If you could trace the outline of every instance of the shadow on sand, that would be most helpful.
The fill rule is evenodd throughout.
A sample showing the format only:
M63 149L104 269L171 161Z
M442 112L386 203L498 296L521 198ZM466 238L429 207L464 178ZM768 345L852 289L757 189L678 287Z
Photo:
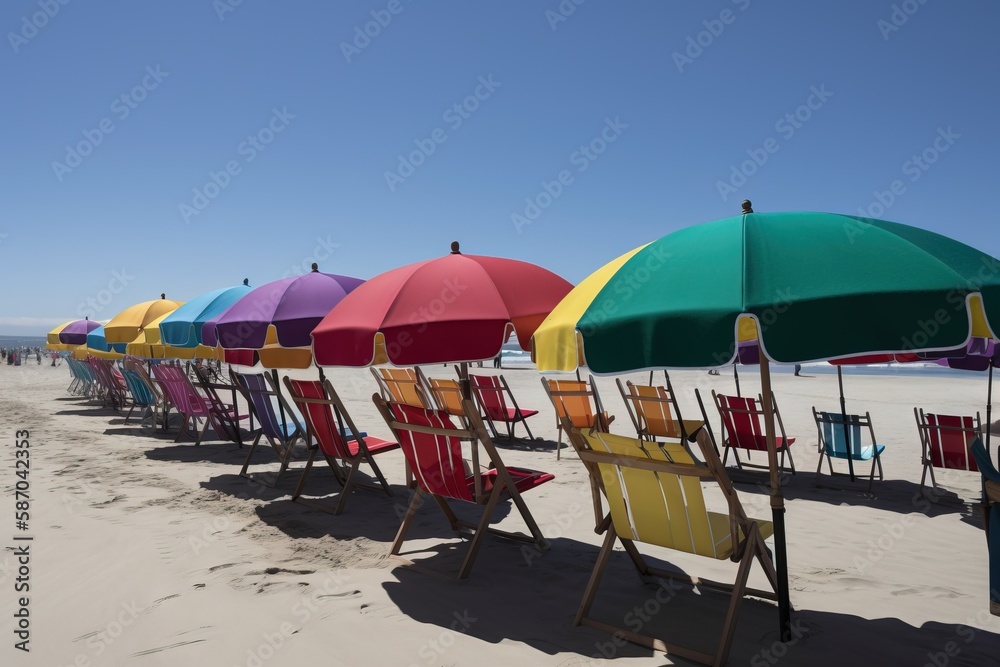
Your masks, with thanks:
M429 633L425 647L429 652L434 645L449 645L450 633L461 632L491 644L517 641L549 655L566 652L575 655L559 665L584 665L603 658L653 656L651 649L622 641L605 632L572 624L599 548L570 539L554 539L549 553L522 552L520 545L500 540L486 540L468 580L443 581L443 576L429 576L427 570L454 577L465 551L422 557L419 566L400 565L391 572L397 580L382 584L393 603L414 620L439 627L440 633ZM742 604L728 665L878 665L994 665L1000 652L1000 635L964 625L930 622L917 627L895 618L867 619L848 614L799 609L792 614L793 641L785 645L777 642L777 609L773 604L747 597ZM702 650L714 651L720 636L729 596L708 590L695 591L690 585L671 582L642 582L625 554L617 550L608 565L591 615L599 620ZM989 616L985 596L981 603L983 617L969 621L983 623ZM658 562L660 567L678 568Z

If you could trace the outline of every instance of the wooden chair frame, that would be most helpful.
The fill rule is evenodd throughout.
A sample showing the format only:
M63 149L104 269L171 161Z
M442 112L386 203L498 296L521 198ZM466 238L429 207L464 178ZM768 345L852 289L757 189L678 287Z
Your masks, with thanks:
M478 524L459 519L449 506L446 497L422 488L419 478L399 529L390 549L390 555L398 556L408 531L426 495L433 498L448 520L453 530L460 532L464 529L473 531L471 542L458 574L460 580L469 575L485 534L489 533L508 539L536 544L540 550L548 550L549 546L521 496L511 472L542 474L534 471L507 468L493 444L473 401L469 399L462 400L468 428L433 427L401 422L393 412L392 405L376 394L372 398L377 408L399 442L407 432L449 437L470 443L472 474L474 478L474 503L483 507L483 514ZM504 498L510 498L518 510L531 535L498 530L490 525L497 503ZM496 473L496 481L488 493L484 491L478 451L481 446ZM428 411L440 414L444 411Z
M212 427L220 438L235 442L242 448L243 444L240 426L241 421L248 418L248 415L240 414L237 399L238 386L219 382L213 382L209 374L215 372L196 363L191 365L199 385L210 404L209 419L212 423ZM232 403L225 403L219 394L220 391L232 392Z
M937 487L934 471L934 465L931 451L933 447L933 441L932 431L942 432L960 432L966 434L967 453L966 468L952 468L948 466L942 466L947 469L978 471L975 460L968 446L975 439L981 437L982 429L980 414L976 413L974 418L970 415L947 415L935 413L925 413L922 408L915 407L914 412L921 441L922 472L919 491L923 495L926 478L929 471L933 489ZM939 424L931 424L929 418L938 419L942 417L947 417L961 419L963 423L968 419L972 425L959 427Z
M544 377L541 379L542 385L556 412L558 439L556 451L558 461L561 456L561 447L564 430L563 417L568 417L576 429L589 429L594 428L603 432L609 432L610 424L614 421L615 417L604 410L593 376L589 375L586 381L578 379L557 380L550 380ZM573 422L573 415L569 414L565 401L566 397L587 397L585 401L590 411L588 423L579 423ZM551 383L559 383L571 386L575 385L583 388L571 389L554 389ZM592 399L593 406L589 405Z
M336 515L342 514L348 498L356 487L375 491L382 490L389 498L394 494L375 460L375 454L400 448L398 443L392 443L362 434L356 427L349 413L329 380L325 379L320 382L324 396L320 398L307 397L297 393L292 379L285 375L283 382L289 394L303 416L309 445L309 455L298 485L292 496L293 501ZM332 510L325 504L300 498L317 452L322 454L342 487L335 506ZM335 424L340 433L330 433L334 441L340 439L344 447L348 447L348 441L357 441L357 452L353 455L337 456L347 467L346 475L337 460L322 447L318 436L314 430L314 423L309 407L315 405L325 406L328 411L330 424ZM365 483L357 479L361 463L368 463L380 486ZM381 445L374 454L369 447L369 441Z
M685 441L702 426L703 422L695 420L683 420L669 377L665 372L667 386L648 385L655 391L656 396L640 395L642 385L636 385L629 380L624 385L619 377L615 379L617 385L639 438L652 441L658 438L678 438ZM658 411L665 418L651 421L646 414L651 411ZM667 425L666 429L656 428L661 422Z
M818 448L820 456L816 472L817 482L820 478L824 457L827 461L830 477L851 477L851 473L835 472L832 465L832 459L842 457L830 457L829 448L824 432L824 426L829 426L836 429L835 433L843 434L844 424L842 413L836 412L828 412L818 411L812 406L813 415L817 426ZM884 479L884 475L880 458L880 447L877 442L870 413L866 411L865 415L855 414L847 414L847 420L848 428L853 429L857 427L862 433L866 428L869 432L872 451L872 459L867 459L854 455L850 442L845 443L848 448L848 455L855 461L864 462L871 461L871 470L869 476L868 493L872 490L876 469L880 481Z
M280 465L279 469L270 482L260 482L270 487L276 486L282 476L288 469L296 442L300 440L306 441L306 431L304 426L294 417L294 413L280 389L280 384L276 384L277 374L257 373L238 373L230 368L229 372L234 386L238 388L248 405L251 415L256 417L260 427L251 433L254 437L239 475L248 479L259 481L248 470L253 454L261 439L265 439L279 459ZM249 377L264 377L263 388L249 386ZM262 414L258 406L258 399L266 408L268 414ZM276 398L278 402L278 414L274 413L272 398ZM287 433L288 424L295 426L291 433Z
M483 397L483 392L492 392L498 395L501 406L506 407L506 398L509 398L514 411L514 418L505 418L503 421L506 427L508 440L514 440L514 433L517 423L522 423L530 440L535 439L527 423L527 418L538 413L529 409L527 415L519 406L506 380L502 374L494 375L474 375L470 374L469 379L473 394L477 404L485 417L486 423L493 433L494 437L498 437L498 431L494 420ZM498 379L500 386L496 386L491 379L491 386L479 385L479 379L488 377Z
M761 419L764 414L762 406L763 402L762 396L758 395L754 409L735 409L724 406L719 394L713 388L712 396L719 413L721 422L721 433L725 434L724 441L724 453L721 461L725 465L731 449L738 468L770 469L768 465L753 464L749 462L749 453L747 463L742 462L738 453L739 448L748 451L763 451L766 455L766 450L742 448L733 444L734 434L730 433L726 416L728 412L734 415L747 415L756 423L756 428L762 436L765 432L761 424ZM778 429L776 437L776 443L782 443L777 446L777 453L781 455L779 462L779 470L786 471L796 474L790 446L794 442L794 438L787 437L776 399L772 395L772 402L775 425ZM785 468L785 459L787 453L789 466ZM749 397L733 397L754 400Z
M375 378L381 395L387 401L413 405L420 407L431 408L435 407L429 397L429 389L418 368L397 368L385 366L381 367L371 367L370 371Z
M633 542L619 534L609 514L597 528L606 527L606 534L575 619L575 626L581 624L621 636L635 643L702 664L720 666L726 663L731 647L741 602L746 595L776 601L777 578L774 566L757 521L747 517L731 482L711 440L702 428L694 435L705 460L704 464L682 464L646 458L595 451L572 423L565 423L567 430L592 478L592 488L599 517L600 495L606 493L600 470L602 464L696 478L716 482L727 499L730 518L731 561L739 563L735 584L729 584L707 580L649 566ZM643 578L674 579L696 586L728 592L731 596L719 643L714 653L709 653L599 621L589 615L597 594L600 583L616 542L620 542ZM750 569L754 560L759 562L771 587L770 591L755 589L747 586ZM683 447L684 441L675 442Z

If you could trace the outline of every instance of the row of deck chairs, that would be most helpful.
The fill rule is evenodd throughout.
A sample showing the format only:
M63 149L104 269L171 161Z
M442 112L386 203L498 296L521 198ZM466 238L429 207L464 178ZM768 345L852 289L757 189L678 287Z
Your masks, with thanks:
M846 415L839 412L818 411L813 407L813 417L816 425L819 458L816 471L817 478L822 474L825 461L830 477L843 477L850 474L833 468L833 460L860 462L870 467L858 476L867 477L869 492L876 478L885 479L881 459L885 446L878 443L870 413ZM647 442L667 437L686 440L703 425L714 443L714 434L699 391L696 395L702 414L702 420L683 420L669 377L665 374L665 386L643 385L615 380L638 438ZM933 488L937 486L933 468L979 471L969 449L970 444L982 431L979 417L924 413L921 409L915 408L921 450L922 472L920 488L922 494L929 474ZM767 453L766 434L762 426L762 398L719 394L713 391L711 396L719 414L723 448L722 461L724 466L731 454L738 468L767 468L741 459L740 454ZM556 412L561 446L564 420L568 420L577 430L608 432L615 418L604 408L592 377L587 380L541 380ZM795 474L791 448L796 438L787 436L776 400L773 409L777 430L776 443L780 469Z

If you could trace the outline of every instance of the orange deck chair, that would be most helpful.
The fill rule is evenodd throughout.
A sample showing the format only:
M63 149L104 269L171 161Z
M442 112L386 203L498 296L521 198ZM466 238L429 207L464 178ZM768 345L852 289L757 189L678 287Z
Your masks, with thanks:
M542 384L555 409L558 429L557 460L559 460L563 433L563 418L568 418L574 427L582 431L597 430L607 432L614 418L603 409L592 374L587 381L577 380L553 380L542 378Z
M627 380L624 386L619 378L616 382L639 438L652 441L658 438L677 438L686 440L702 426L703 422L694 420L683 421L668 375L667 386L657 386L637 385Z

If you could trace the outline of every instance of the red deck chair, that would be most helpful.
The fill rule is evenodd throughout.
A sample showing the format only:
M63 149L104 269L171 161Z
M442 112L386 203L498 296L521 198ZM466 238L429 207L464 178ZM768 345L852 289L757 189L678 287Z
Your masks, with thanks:
M513 540L535 543L541 551L548 549L548 545L520 495L553 479L553 474L530 470L505 467L472 401L467 399L463 403L469 429L457 428L447 412L384 401L379 395L373 395L373 401L398 440L416 479L416 488L390 551L390 555L398 555L408 530L426 495L431 496L447 517L453 530L470 529L475 531L465 558L458 573L460 579L468 576L486 531ZM532 535L501 531L490 526L498 501L511 498ZM458 519L447 503L448 499L483 506L482 517L477 524ZM492 466L482 471L478 464L480 444ZM462 442L471 443L471 473L467 469Z
M763 412L761 406L762 398L741 397L718 394L713 389L712 394L722 419L725 449L723 459L724 466L732 449L738 468L748 467L767 470L767 466L741 462L737 450L767 452L767 444L766 433L761 423ZM775 424L781 433L775 437L776 450L781 456L778 468L795 474L794 462L789 448L795 442L795 438L787 438L776 402L774 405ZM787 453L789 467L785 468L785 457Z
M496 423L501 422L506 425L508 439L514 440L514 429L518 423L522 423L530 439L534 439L526 420L530 417L538 414L538 410L526 409L520 409L503 375L496 376L488 375L470 375L469 378L477 403L486 415L487 421L495 436L497 434ZM508 396L513 407L508 406L507 401Z
M329 380L294 380L286 376L284 382L289 394L304 418L310 445L310 453L304 470L292 499L327 512L332 511L325 505L299 499L317 452L321 452L343 487L332 514L341 514L348 498L355 487L374 489L379 488L357 480L359 467L363 462L369 465L387 496L392 496L391 490L375 460L376 455L399 448L399 444L367 435L357 429ZM340 461L348 468L346 476L340 470Z
M115 375L112 361L93 357L89 357L89 363L101 390L99 396L106 407L110 402L112 409L119 410L124 408L127 398L127 386L121 374Z
M933 488L937 488L933 468L941 468L978 472L979 468L970 450L971 442L981 435L981 421L978 413L973 417L925 413L919 408L913 408L921 440L923 469L919 491L923 493L926 477L929 470Z

